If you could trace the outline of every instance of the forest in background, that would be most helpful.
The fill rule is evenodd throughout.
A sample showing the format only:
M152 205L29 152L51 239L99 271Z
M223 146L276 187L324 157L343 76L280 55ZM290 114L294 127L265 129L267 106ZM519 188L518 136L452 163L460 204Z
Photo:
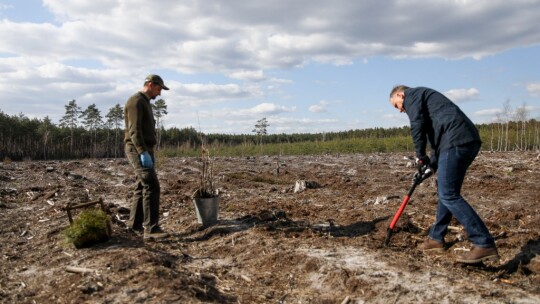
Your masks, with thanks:
M180 129L163 127L163 117L168 113L165 100L159 99L153 105L158 133L158 155L163 157L199 155L202 142L210 149L213 156L287 155L321 154L326 153L358 153L414 151L409 126L397 128L376 128L360 129L337 132L314 133L268 134L269 124L265 117L254 123L253 134L202 134L192 127ZM6 115L0 109L0 160L39 160L124 157L123 147L124 127L123 107L118 104L111 108L103 118L95 103L82 110L73 99L65 106L66 112L58 124L54 124L47 116L43 119L29 118L23 114L15 115ZM505 102L502 113L497 115L494 123L477 125L483 142L482 150L495 151L540 151L540 121L529 118L525 105L512 112L509 102Z

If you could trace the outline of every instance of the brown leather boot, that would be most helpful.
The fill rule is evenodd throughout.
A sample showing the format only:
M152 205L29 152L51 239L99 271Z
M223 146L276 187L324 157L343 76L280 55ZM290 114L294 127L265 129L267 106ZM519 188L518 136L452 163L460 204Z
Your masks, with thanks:
M424 252L441 252L445 250L445 248L444 243L441 243L435 240L431 239L428 238L428 239L418 246L418 248Z
M461 255L456 258L457 262L468 264L474 264L482 262L487 260L491 260L495 261L499 259L498 251L497 251L496 247L489 247L485 248L481 247L474 247L474 245L470 251Z

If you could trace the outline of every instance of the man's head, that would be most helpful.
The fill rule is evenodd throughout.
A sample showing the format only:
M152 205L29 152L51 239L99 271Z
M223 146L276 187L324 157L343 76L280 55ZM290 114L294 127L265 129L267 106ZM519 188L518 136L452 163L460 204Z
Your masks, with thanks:
M151 99L153 99L161 94L161 89L168 90L170 89L164 84L163 80L160 76L152 74L148 75L145 79L144 86L144 93Z
M399 110L400 114L401 113L405 112L405 109L403 105L405 95L405 91L410 88L409 87L404 85L398 85L393 88L390 94L390 102L392 106Z

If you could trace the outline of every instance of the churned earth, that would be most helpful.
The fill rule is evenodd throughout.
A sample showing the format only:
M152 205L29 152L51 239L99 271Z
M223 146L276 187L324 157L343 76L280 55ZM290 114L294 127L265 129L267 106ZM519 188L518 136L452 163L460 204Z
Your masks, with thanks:
M191 196L198 184L200 164L196 158L158 159L158 172L161 183L161 226L173 235L164 241L144 241L142 235L127 231L124 222L128 218L130 190L135 180L126 159L101 160L4 162L0 166L0 302L7 303L540 303L540 161L536 153L517 152L499 153L482 152L475 160L466 178L463 194L479 213L496 239L501 259L494 263L466 266L455 262L456 256L469 249L471 244L458 222L453 222L446 240L451 246L447 251L434 255L426 255L417 250L434 218L436 205L436 178L432 178L417 187L399 222L388 247L383 246L388 226L409 188L415 171L409 153L223 158L214 158L215 182L220 191L219 222L207 228L198 223ZM63 231L70 225L64 207L69 203L90 202L103 199L112 221L113 233L109 241L79 250L65 241ZM306 181L307 189L294 192L297 181Z

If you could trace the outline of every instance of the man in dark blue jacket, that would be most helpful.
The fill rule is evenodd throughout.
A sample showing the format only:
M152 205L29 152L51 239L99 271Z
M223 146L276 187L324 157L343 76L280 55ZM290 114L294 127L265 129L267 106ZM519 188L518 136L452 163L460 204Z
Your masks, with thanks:
M423 87L411 88L401 85L393 88L390 95L390 103L402 113L406 113L410 119L411 133L416 151L417 162L422 165L425 171L423 178L429 177L431 172L438 171L438 202L435 222L429 232L429 238L419 247L424 251L444 251L446 247L444 241L450 222L453 216L463 225L473 246L471 250L457 258L458 262L471 264L499 258L493 237L482 220L475 211L461 195L461 189L467 169L473 161L478 153L481 145L480 137L477 129L467 116L451 101L442 94L432 89ZM431 157L426 156L426 148L428 142L431 148Z

